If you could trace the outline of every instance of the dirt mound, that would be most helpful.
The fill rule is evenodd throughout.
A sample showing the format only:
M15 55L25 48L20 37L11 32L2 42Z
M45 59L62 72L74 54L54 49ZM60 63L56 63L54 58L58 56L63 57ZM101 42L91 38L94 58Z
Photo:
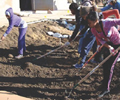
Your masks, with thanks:
M36 59L36 57L39 57L50 51L59 47L60 46L59 41L59 39L55 37L49 36L46 33L49 31L58 32L62 34L70 34L70 36L72 32L61 26L55 21L45 21L40 23L32 24L28 25L28 28L26 36L26 43L27 49L25 53L24 54L24 58L18 60L13 57L18 54L17 53L17 49L18 41L17 43L19 33L17 28L13 28L9 35L8 35L4 41L0 42L0 79L1 77L0 85L0 89L15 93L19 95L27 97L32 98L35 100L65 100L71 88L80 80L79 76L83 77L96 66L95 65L89 64L87 66L87 68L81 71L78 71L78 69L73 68L72 65L77 62L79 55L77 52L78 42L74 42L68 47L63 48L47 56L40 59ZM97 71L81 84L74 89L72 94L69 100L96 100L97 96L98 96L99 92L97 89L100 85L103 77L102 76L102 68L99 68L98 71ZM113 79L111 85L111 95L107 95L103 97L103 99L108 100L116 100L120 99L120 78L119 80L120 73L119 75L120 70L119 63L117 63L116 67L115 67ZM0 37L2 36L7 28L8 27L4 27L0 28ZM69 41L67 39L63 39L61 40L63 44L67 41ZM92 55L91 51L88 56L88 58Z

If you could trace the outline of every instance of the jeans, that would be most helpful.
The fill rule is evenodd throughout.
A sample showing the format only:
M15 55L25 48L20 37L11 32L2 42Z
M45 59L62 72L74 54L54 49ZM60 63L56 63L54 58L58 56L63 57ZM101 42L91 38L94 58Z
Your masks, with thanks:
M93 45L96 40L95 36L92 34L90 29L89 29L84 39L83 38L83 42L81 48L80 58L82 58L81 61L83 63L84 63L89 52L93 46Z
M25 36L27 29L28 28L19 28L19 32L18 43L18 50L19 54L23 55L23 50L26 50L25 43Z

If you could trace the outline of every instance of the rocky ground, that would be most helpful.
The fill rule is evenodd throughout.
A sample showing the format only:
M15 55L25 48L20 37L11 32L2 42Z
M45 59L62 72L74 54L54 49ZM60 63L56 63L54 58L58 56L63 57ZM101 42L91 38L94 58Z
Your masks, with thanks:
M41 22L33 24L28 25L28 28L26 36L26 45L27 49L24 55L24 58L18 60L13 57L18 54L17 51L18 37L19 33L17 28L13 28L9 35L8 35L4 41L0 42L0 90L4 90L26 97L31 98L34 100L97 100L95 99L102 100L119 100L120 98L120 66L119 68L120 63L117 63L115 68L114 70L114 74L111 85L111 91L110 95L106 95L102 98L98 99L97 97L100 92L96 89L101 85L102 78L103 80L102 73L102 67L101 67L87 79L81 84L74 89L70 97L71 98L65 98L69 95L68 94L74 85L83 77L97 65L89 63L86 68L80 71L71 66L77 62L79 55L77 51L78 43L78 41L71 43L71 45L67 47L62 48L59 50L43 58L36 60L34 59L52 50L57 48L61 45L65 45L63 44L68 40L66 39L61 39L62 43L60 45L60 42L58 38L50 36L49 36L45 33L49 31L58 32L62 34L69 34L69 35L73 32L61 26L55 21L43 21L45 22ZM4 27L0 28L0 37L2 36L7 28L8 27ZM92 52L90 52L87 59L92 55Z

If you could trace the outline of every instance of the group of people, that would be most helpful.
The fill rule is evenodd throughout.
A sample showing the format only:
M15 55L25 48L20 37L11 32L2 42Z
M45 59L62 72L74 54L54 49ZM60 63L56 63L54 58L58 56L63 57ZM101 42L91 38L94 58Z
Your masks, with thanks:
M103 45L104 51L105 52L102 52L104 57L102 58L105 58L110 54L112 53L113 55L110 59L103 64L103 80L100 90L101 88L101 92L99 96L100 97L101 97L110 92L110 82L111 78L110 74L113 69L111 67L114 61L117 56L119 51L116 51L115 49L120 46L120 34L118 30L118 26L120 25L120 14L119 16L120 10L120 1L118 0L108 0L108 5L103 8L98 8L94 5L86 6L84 4L79 6L77 3L71 3L70 7L69 5L69 9L70 9L72 14L75 15L76 19L76 27L69 41L70 42L76 38L80 38L79 41L78 51L80 54L80 56L77 63L73 66L76 68L82 68L82 67L84 64L87 56L92 47L93 48L93 52L97 51L95 50L99 51L98 56L97 54L95 58L99 58L100 56L100 46L98 45ZM116 18L111 18L105 19L111 15L115 15ZM86 2L89 1L91 0L86 0ZM109 8L113 8L114 9L112 9ZM79 35L78 33L79 31Z
M114 61L119 51L116 52L115 49L120 46L120 36L119 32L117 28L117 25L120 25L120 14L119 16L120 10L120 1L118 0L108 0L108 5L101 9L98 9L94 4L94 3L89 3L92 2L91 0L86 0L86 2L84 1L80 6L76 3L71 3L69 7L69 8L71 11L71 13L75 15L76 19L76 27L72 35L69 40L69 42L70 42L76 38L80 38L79 41L78 51L80 54L80 56L77 63L73 66L76 68L82 68L86 60L86 58L92 47L94 53L97 49L99 51L100 44L104 45L104 52L103 54L105 59L111 52L114 55L107 61L103 64L103 84L101 85L103 89L100 95L98 96L102 96L105 94L110 92L110 82L107 81L111 80L110 73L112 69L111 68L112 64ZM9 22L9 26L6 31L1 38L1 40L4 40L14 26L19 28L18 47L18 56L14 57L18 59L19 59L23 57L23 53L26 49L25 44L25 36L27 29L27 23L21 19L22 18L18 16L13 13L13 9L11 8L10 8L5 11L5 14ZM116 19L105 19L111 15L115 15L116 17ZM101 56L97 54L95 58L99 58ZM107 10L111 8L112 7L113 9L111 10ZM77 35L79 31L80 31L79 35Z

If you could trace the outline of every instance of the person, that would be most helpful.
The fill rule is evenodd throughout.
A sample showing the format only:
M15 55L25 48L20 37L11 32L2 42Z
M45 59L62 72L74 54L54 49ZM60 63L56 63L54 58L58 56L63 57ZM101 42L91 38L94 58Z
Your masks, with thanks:
M112 15L116 16L114 17L116 18L120 18L119 12L118 9L111 9L113 10L108 10L104 11L99 14L99 19L105 19ZM90 62L93 63L98 63L102 61L103 57L102 58L102 53L104 49L103 47L101 50L101 51L98 52L95 56ZM99 48L100 46L101 45L97 39L96 37L96 41ZM120 57L118 60L119 63L120 59ZM117 27L118 27L118 26L117 25ZM97 48L96 49L97 51Z
M103 64L103 81L101 87L102 90L99 96L100 97L101 97L110 92L110 83L109 79L110 81L112 77L110 76L113 76L109 74L113 74L110 72L113 72L113 68L111 68L114 61L118 54L118 53L119 52L114 50L120 46L120 35L118 29L114 26L119 25L120 25L120 19L101 19L101 20L100 22L96 13L97 12L92 12L88 14L87 18L88 24L91 29L92 32L97 38L100 43L103 44L106 49L104 51L104 58L106 58L111 52L113 55L113 56ZM100 23L101 22L101 25Z
M88 53L92 47L95 41L95 36L91 33L92 32L88 29L84 31L84 34L78 36L80 36L81 37L79 41L78 51L80 54L80 59L79 57L78 62L73 66L76 68L81 68L84 64ZM76 36L79 31L80 30L81 30L86 26L86 22L80 15L80 11L81 7L78 6L77 3L71 3L70 7L69 5L69 9L70 9L72 14L75 15L76 19L76 27L72 34L72 35L69 40L69 42L70 42L75 39ZM90 7L89 8L91 8L87 10L88 12L93 9Z
M25 36L27 29L27 24L24 20L20 19L22 18L18 16L13 13L13 9L12 8L8 8L5 12L5 14L9 22L9 26L4 34L1 38L1 40L4 40L8 34L9 34L13 27L19 27L19 31L18 44L18 54L19 52L18 56L15 56L16 59L19 59L23 57L23 51L27 50L26 49L25 44Z
M111 8L114 9L118 9L120 14L120 0L108 0L108 5L100 9L97 8L98 13L99 12L102 12L107 10Z

